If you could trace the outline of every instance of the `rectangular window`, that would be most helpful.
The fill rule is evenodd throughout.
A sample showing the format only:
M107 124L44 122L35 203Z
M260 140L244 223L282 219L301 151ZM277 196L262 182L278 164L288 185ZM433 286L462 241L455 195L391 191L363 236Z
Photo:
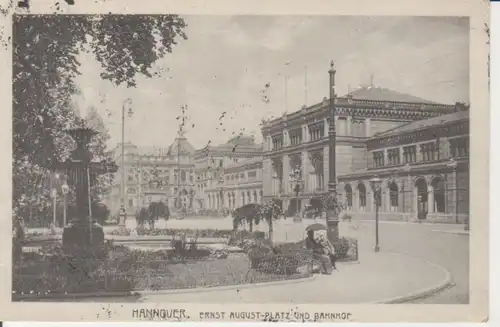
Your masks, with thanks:
M452 157L458 158L461 157L468 157L469 155L469 137L461 137L459 138L449 139L450 145L450 150Z
M309 139L310 141L314 141L322 139L325 135L324 130L325 129L323 120L319 122L315 123L308 126L309 134Z
M128 203L129 201L129 207L133 207L133 199L129 199Z
M283 134L278 134L273 136L272 137L272 149L275 150L279 150L283 148Z
M420 145L420 149L422 156L422 161L426 162L427 161L433 161L435 160L437 147L435 142L431 142L423 144Z
M392 149L388 149L388 164L391 165L399 165L400 163L400 149L398 148L394 148Z
M240 173L240 179L244 179L245 177L244 173Z
M290 145L292 146L301 144L302 142L302 128L298 128L289 132L290 141Z
M248 178L256 178L257 174L257 172L255 171L250 171L246 174L248 174Z
M380 167L384 166L384 151L376 151L372 153L373 157L374 165L376 167Z
M407 146L403 148L403 151L404 163L412 163L416 162L416 145L412 145L414 146Z

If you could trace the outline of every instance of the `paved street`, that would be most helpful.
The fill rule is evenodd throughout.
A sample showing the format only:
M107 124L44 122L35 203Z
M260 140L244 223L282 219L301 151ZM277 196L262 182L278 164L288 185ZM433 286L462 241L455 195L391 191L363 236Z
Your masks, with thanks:
M461 225L403 223L396 222L381 222L379 230L381 252L392 252L405 254L440 265L451 272L456 286L450 288L428 298L415 301L415 303L427 303L431 304L444 303L459 303L464 304L468 303L469 268L469 236L451 233L463 229ZM340 230L341 236L352 236L358 238L360 249L360 261L363 262L363 252L371 252L374 244L375 224L371 221L341 223ZM187 218L182 220L171 220L167 222L161 221L157 224L157 228L167 228L232 229L232 223L230 218L211 219L207 218L191 219ZM295 223L290 219L280 221L275 224L274 238L276 242L291 242L303 239L305 226L316 221L313 220L305 220L301 223ZM269 229L264 222L254 228L265 232ZM127 224L129 228L135 227L135 220L129 220ZM114 226L106 226L106 232L117 228ZM323 222L319 220L315 222Z
M381 223L379 230L381 252L386 251L407 254L440 265L452 273L455 286L425 299L417 300L413 303L442 304L449 304L454 303L467 304L469 300L468 290L469 286L469 236L457 234L437 232L435 230L452 231L461 229L457 225L413 224ZM353 235L357 235L360 240L360 247L370 247L374 244L375 226L374 222L363 222L358 230L351 230Z

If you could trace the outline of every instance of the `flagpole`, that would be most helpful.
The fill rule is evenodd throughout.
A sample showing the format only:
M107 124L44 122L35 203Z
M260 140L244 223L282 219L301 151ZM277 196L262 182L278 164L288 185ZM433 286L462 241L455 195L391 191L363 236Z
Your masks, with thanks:
M307 105L307 91L308 93L307 86L307 68L308 68L306 64L305 66L305 77L304 82L305 90L305 94L304 105L308 106Z
M288 77L288 67L290 64L290 62L286 62L285 65L285 100L285 111L288 111Z
M288 78L287 73L285 73L285 111L288 111L288 101L287 90L287 86Z

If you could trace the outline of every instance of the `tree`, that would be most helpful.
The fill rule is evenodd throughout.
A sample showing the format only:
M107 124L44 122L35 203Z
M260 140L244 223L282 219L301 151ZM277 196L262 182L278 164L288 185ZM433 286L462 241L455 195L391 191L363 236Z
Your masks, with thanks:
M144 226L144 222L149 219L148 210L145 208L141 208L136 214L136 218L137 226L142 229Z
M169 217L169 212L168 208L164 203L160 201L161 202L153 202L149 205L147 210L149 219L149 223L151 228L154 229L154 225L156 220L160 217L164 217L166 219L170 218Z
M260 221L261 217L261 205L253 203L252 204L248 204L234 210L233 213L233 226L235 229L245 221L249 224L249 231L253 233L253 227L254 223L258 225Z
M36 197L38 182L47 169L54 169L54 164L66 158L74 146L73 140L64 133L64 129L73 127L81 122L71 105L71 96L78 92L73 79L79 73L78 53L85 51L93 53L103 69L101 77L117 85L136 86L136 75L142 75L153 78L152 66L156 61L172 51L178 40L187 38L183 30L186 26L184 20L176 15L14 15L12 28L13 62L13 206L14 216L23 213L26 207L43 207L49 199L45 197Z
M261 207L260 215L267 223L269 227L269 239L272 244L273 238L273 222L274 220L278 220L283 214L281 207L279 206L275 200L272 200L267 202L263 205Z

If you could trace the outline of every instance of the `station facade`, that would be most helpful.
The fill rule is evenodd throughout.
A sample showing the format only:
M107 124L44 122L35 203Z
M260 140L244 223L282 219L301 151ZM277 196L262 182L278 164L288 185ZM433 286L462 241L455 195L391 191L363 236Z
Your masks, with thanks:
M338 193L352 213L365 217L372 216L367 181L375 175L389 174L394 170L393 165L385 165L393 160L394 150L376 150L376 140L386 133L393 135L406 135L414 122L429 120L430 123L443 119L452 119L457 112L466 112L467 107L459 103L451 105L433 103L422 99L383 88L369 86L361 88L343 97L336 98L336 165ZM319 206L321 197L327 192L328 176L328 144L329 102L326 97L322 102L267 122L261 127L264 140L263 157L263 196L265 200L276 199L281 203L283 209L291 216L298 210L303 210L306 205ZM406 151L412 151L420 157L432 149L430 143L420 148L420 144ZM401 215L411 207L399 208L401 214L388 216L387 219L409 219L411 213ZM400 153L400 164L405 166L404 159L406 154ZM432 195L420 200L428 204L432 199ZM439 165L447 165L441 160L448 160L441 155ZM363 176L363 183L353 184ZM384 165L380 165L380 156L384 158ZM439 219L434 215L428 215L429 219ZM362 191L354 193L359 184ZM389 205L385 204L384 208L391 210ZM463 190L463 197L469 191ZM412 202L412 206L417 207L417 203ZM408 194L406 202L411 201ZM364 185L367 190L362 192ZM459 169L463 169L459 162ZM350 198L359 200L355 202Z

